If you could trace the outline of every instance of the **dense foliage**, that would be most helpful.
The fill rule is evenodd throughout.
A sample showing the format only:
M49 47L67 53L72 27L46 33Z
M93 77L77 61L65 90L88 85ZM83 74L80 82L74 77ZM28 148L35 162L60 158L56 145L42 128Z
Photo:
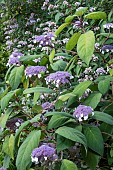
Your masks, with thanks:
M103 170L112 169L113 159L113 69L113 61L112 57L113 53L113 10L109 9L107 5L105 7L105 1L80 1L76 2L72 0L66 1L56 0L58 1L37 1L27 0L11 1L7 0L1 2L1 26L0 30L2 37L0 42L2 66L6 63L6 67L3 67L1 77L3 81L0 85L0 149L0 170L61 170L94 170L99 169ZM108 2L112 5L112 0ZM7 67L7 72L4 71Z

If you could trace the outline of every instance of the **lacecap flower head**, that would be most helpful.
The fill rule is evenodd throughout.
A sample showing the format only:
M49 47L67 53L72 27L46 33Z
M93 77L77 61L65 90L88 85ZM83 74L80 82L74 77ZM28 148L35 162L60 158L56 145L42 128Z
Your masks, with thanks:
M25 69L25 73L26 77L38 76L39 79L41 76L41 72L45 72L46 71L46 67L44 66L30 66Z
M8 66L15 65L20 66L20 62L19 59L22 55L23 57L23 54L19 52L15 51L17 52L13 52L9 57L9 59L7 65Z
M93 114L93 110L90 106L80 105L75 109L75 110L73 114L74 118L75 117L80 121L87 120L88 119L88 115L91 114L93 115L94 113Z
M57 71L56 73L52 73L48 76L46 78L46 84L52 83L57 87L61 86L59 85L69 84L70 83L70 79L74 78L73 77L70 73L63 71Z
M40 163L38 162L43 162L48 160L49 161L55 161L58 157L56 153L56 152L55 148L52 147L47 144L44 144L40 146L41 147L35 148L32 152L32 156L31 154L32 162L34 162L36 164Z

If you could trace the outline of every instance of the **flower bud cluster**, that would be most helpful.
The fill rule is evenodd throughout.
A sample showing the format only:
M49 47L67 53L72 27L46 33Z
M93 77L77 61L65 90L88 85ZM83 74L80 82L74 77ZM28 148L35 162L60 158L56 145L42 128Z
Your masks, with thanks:
M73 114L74 118L75 117L80 121L87 120L88 119L88 115L91 114L93 115L94 113L93 114L93 110L90 106L80 105L75 109L75 110Z
M25 69L25 73L26 77L38 76L39 79L41 76L41 72L45 72L46 71L46 67L44 66L30 66Z
M56 153L56 150L52 147L47 144L44 144L39 147L34 149L32 152L31 159L32 157L32 162L35 162L35 164L39 164L37 163L42 162L49 160L47 161L56 161L54 160L58 159L58 157Z
M46 84L51 83L52 83L57 87L61 86L59 85L69 84L70 83L70 79L72 79L73 78L71 74L67 72L63 71L58 71L54 73L52 73L48 76L46 78Z

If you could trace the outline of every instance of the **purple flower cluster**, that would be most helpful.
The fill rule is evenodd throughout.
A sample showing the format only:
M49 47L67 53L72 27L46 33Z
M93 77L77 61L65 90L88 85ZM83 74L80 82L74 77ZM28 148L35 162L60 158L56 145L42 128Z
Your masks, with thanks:
M54 45L52 41L55 40L55 35L53 33L49 33L45 35L35 36L35 38L33 42L36 43L38 42L39 43L39 47L51 46L54 47Z
M104 24L103 27L109 30L111 28L113 28L113 23L106 23L108 24Z
M0 170L6 170L6 168L2 167L1 166Z
M93 115L94 113L93 114L93 110L90 106L80 105L75 109L75 110L73 114L73 116L77 118L79 121L86 120L88 119L88 115L91 114Z
M44 144L39 147L34 149L32 152L31 159L32 157L32 162L35 162L37 165L39 162L43 162L49 160L49 161L53 161L57 159L58 157L56 153L56 150L52 147L47 144Z
M71 82L69 81L72 77L73 78L71 74L67 72L63 71L58 71L54 73L52 73L48 76L46 78L46 84L51 83L55 84L56 87L58 87L63 84L64 86L64 84L68 84Z
M97 76L105 74L107 74L106 69L105 71L103 67L100 67L102 68L98 68L95 72L96 77Z
M44 110L45 110L49 111L54 108L52 103L46 102L42 104L43 111Z
M19 58L24 55L20 52L16 52L18 51L14 52L9 56L9 60L8 61L7 66L15 65L20 66L20 63Z
M101 50L104 55L105 50L107 52L111 51L112 53L113 51L113 45L104 45Z
M38 76L39 79L41 76L41 72L45 72L46 71L46 67L44 66L30 66L26 68L25 73L26 77Z

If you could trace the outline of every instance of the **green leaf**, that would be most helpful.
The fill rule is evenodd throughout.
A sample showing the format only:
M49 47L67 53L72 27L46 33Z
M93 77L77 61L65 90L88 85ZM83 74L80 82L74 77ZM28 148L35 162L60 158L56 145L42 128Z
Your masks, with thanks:
M86 7L80 7L82 8L78 8L76 11L75 16L81 16L86 12L88 8Z
M12 88L12 90L13 90L17 89L21 81L24 71L24 66L23 65L19 67L14 67L12 71L11 72L9 79L9 82Z
M66 46L66 50L72 50L75 46L76 45L81 34L82 33L77 32L79 33L74 33L67 43Z
M57 143L56 144L57 152L59 152L63 150L67 149L74 145L74 142L59 135L57 135Z
M93 12L88 14L84 16L84 18L91 19L104 19L105 20L107 16L105 12L97 11L99 12Z
M78 40L77 46L77 50L78 54L82 61L83 60L88 66L89 64L89 63L92 57L94 50L95 41L95 37L93 31L89 31L85 33L80 36Z
M50 54L49 56L49 60L51 64L53 63L53 59L55 55L55 49L53 49Z
M59 99L63 101L66 101L67 100L71 97L76 96L76 95L72 93L69 93L59 96L58 100Z
M57 36L61 33L59 32L63 32L61 31L71 23L64 23L56 30L55 35Z
M63 105L63 101L61 100L57 100L55 103L55 109L60 109Z
M4 110L7 106L11 98L14 96L15 92L13 91L11 91L7 93L1 100L1 109Z
M8 136L5 137L5 140L3 144L3 149L4 153L6 153L10 158L14 159L14 137L12 133L10 137Z
M68 113L64 112L48 112L43 115L46 117L55 115L59 115L71 118L75 119L73 116Z
M56 133L66 138L79 143L83 144L85 147L86 149L87 145L87 142L85 137L79 130L72 128L64 126L59 128L58 128L55 133Z
M63 124L70 118L60 115L53 115L48 124L48 129L56 128L60 126L62 126L62 124Z
M113 131L113 125L110 125L106 123L101 123L101 126L100 124L99 128L101 131L103 136L104 142L106 142L110 136L108 135L112 135Z
M64 71L65 68L67 64L66 62L62 60L59 60L57 61L52 64L51 65L52 69L55 71Z
M84 105L90 106L94 109L95 109L100 101L100 100L102 96L102 94L98 92L93 92L95 93L90 94L86 99L84 102Z
M65 18L65 23L69 23L73 20L75 16L73 16L69 15L69 16Z
M35 130L31 132L30 133L20 147L18 153L16 161L16 164L17 170L26 170L30 164L31 162L31 156L32 150L38 146L40 140L41 132L40 130L38 131Z
M57 23L59 21L61 14L59 11L55 16L55 22Z
M27 56L22 56L19 58L19 62L20 61L26 64L32 64L30 65L35 64L36 64L33 60L40 58L40 55L29 55Z
M113 117L110 115L106 113L97 111L94 111L94 116L91 117L97 120L102 121L110 125L113 125Z
M15 147L18 146L19 146L19 138L20 134L24 128L30 124L30 121L25 121L25 122L21 124L21 125L17 131L15 137Z
M101 93L104 94L109 90L110 86L110 81L107 80L109 79L107 79L100 81L98 84L98 88Z
M84 159L87 164L91 169L92 170L96 170L96 168L98 164L100 157L100 156L89 150L87 152L87 156L85 151L84 149L84 154L82 151L82 155Z
M11 113L13 109L12 108L8 108L5 113L6 114L2 114L0 118L0 127L5 128L6 123L9 117L9 116Z
M86 138L87 139L88 147L97 153L102 156L104 151L104 145L103 138L101 132L98 127L88 126L86 127L84 127L84 134Z
M53 93L54 91L48 88L42 87L32 87L34 88L29 88L24 90L23 93L23 94L36 93L34 92L47 93Z
M73 91L73 94L78 95L76 96L81 97L86 90L92 83L92 81L85 81L81 83L76 86Z
M62 163L60 170L78 170L77 166L76 165L76 164L69 160L65 159L64 160L63 158Z

